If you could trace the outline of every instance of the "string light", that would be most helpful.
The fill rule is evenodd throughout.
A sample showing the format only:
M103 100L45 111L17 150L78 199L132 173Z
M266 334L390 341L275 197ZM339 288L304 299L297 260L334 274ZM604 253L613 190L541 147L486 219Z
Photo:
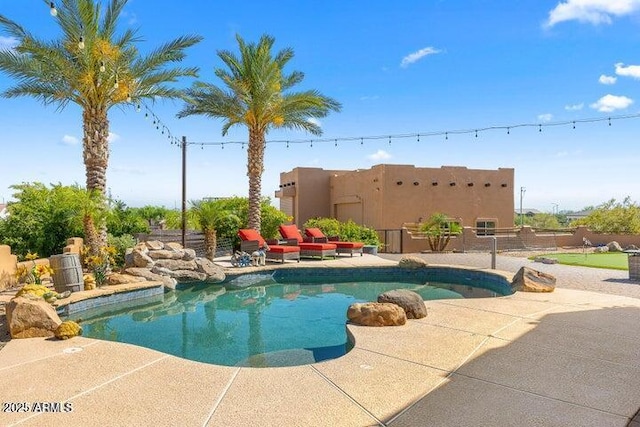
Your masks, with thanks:
M78 48L81 50L83 50L85 47L84 38L81 36L80 36L78 44Z
M119 87L118 77L116 73L115 77L114 86L115 89L118 89Z
M58 13L58 12L55 6L54 2L50 2L50 12L51 16L56 17Z
M104 61L101 61L99 69L100 72L105 72L106 70L106 66Z

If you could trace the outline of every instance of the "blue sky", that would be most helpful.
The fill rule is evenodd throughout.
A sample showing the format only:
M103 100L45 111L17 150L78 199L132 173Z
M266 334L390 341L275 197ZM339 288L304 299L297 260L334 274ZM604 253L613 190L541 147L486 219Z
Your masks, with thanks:
M640 201L637 172L640 161L640 118L607 121L608 117L640 114L640 0L460 0L381 2L355 2L245 1L241 3L204 1L172 2L128 1L121 25L136 27L145 41L139 47L144 52L183 34L201 34L205 40L189 50L185 64L200 67L200 80L218 84L212 69L222 66L215 52L221 49L236 51L235 33L252 42L266 32L276 38L276 49L291 47L296 53L288 68L306 73L299 89L315 89L342 102L343 110L321 120L324 136L339 143L268 144L262 192L272 197L279 184L279 173L301 166L352 170L385 163L435 167L457 165L483 169L514 168L516 207L520 197L520 187L526 187L523 205L544 211L578 209L614 198ZM0 202L11 199L11 184L34 181L83 185L81 110L73 104L61 111L28 98L0 99ZM132 206L151 204L180 207L181 192L181 152L135 108L113 108L110 112L112 138L108 183L112 196ZM247 195L246 152L241 145L203 146L189 145L187 184L189 201L206 196ZM197 117L176 119L181 102L160 101L149 108L171 133L195 143L243 141L248 138L244 128L234 128L226 138L221 137L221 121ZM55 38L59 33L45 3L40 0L1 1L0 13L45 38ZM315 138L298 131L270 132L268 140L307 140ZM350 142L341 139L418 133L424 136ZM513 126L524 123L544 125L528 127L472 132L489 126ZM14 41L0 33L0 48L12 48ZM0 73L0 92L8 88L13 81ZM423 135L450 131L448 137ZM592 123L581 122L592 118L605 120ZM453 134L458 130L472 130L465 134Z

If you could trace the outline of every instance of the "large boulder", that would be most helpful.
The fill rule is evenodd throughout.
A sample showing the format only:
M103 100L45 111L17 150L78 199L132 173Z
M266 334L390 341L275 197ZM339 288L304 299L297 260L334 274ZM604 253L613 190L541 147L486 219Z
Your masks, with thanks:
M196 259L196 253L194 249L188 248L182 249L183 255L182 259L186 261L190 261Z
M376 300L380 303L391 303L399 306L405 311L407 319L419 319L427 316L427 312L426 307L422 298L419 294L413 291L405 289L399 289L397 290L393 290L380 294Z
M513 291L530 292L553 292L556 284L556 278L552 275L535 270L528 267L522 267L514 276L511 284Z
M43 298L24 296L11 299L6 308L7 325L12 338L52 337L56 329L62 322L52 305L46 302Z
M607 246L609 251L612 252L622 252L623 250L622 246L616 241L613 241L607 244Z
M158 259L155 263L156 267L164 268L170 270L196 270L197 266L195 261L189 261L169 259Z
M116 285L134 283L146 281L146 278L138 276L134 276L129 274L113 273L107 277L107 285ZM86 283L85 288L86 290Z
M149 251L148 256L152 259L156 260L161 259L170 259L179 260L184 257L184 250L175 251L173 250L168 250L165 249L161 250L155 250Z
M204 281L207 277L204 273L200 273L194 270L172 270L162 267L155 265L151 270L152 273L169 277L176 279L178 281Z
M151 240L153 241L148 241L144 242L144 245L150 250L161 250L165 248L165 246L163 242L156 240Z
M148 249L145 247L134 247L131 255L132 255L133 266L143 268L150 268L154 266L154 261L148 254Z
M197 272L203 273L207 275L206 281L213 283L218 283L224 281L226 276L222 268L211 261L205 258L196 258L195 260L197 267Z
M396 326L405 325L407 318L405 312L401 307L395 304L387 303L378 303L370 302L368 303L353 303L348 309L347 314L348 320L355 324L366 326Z
M409 255L401 258L399 262L399 267L415 269L424 267L428 265L426 261L418 256Z
M145 268L131 267L125 270L125 273L135 276L143 277L149 281L157 281L162 282L165 287L169 289L175 289L177 282L174 278L167 276L159 274L152 273L149 269Z

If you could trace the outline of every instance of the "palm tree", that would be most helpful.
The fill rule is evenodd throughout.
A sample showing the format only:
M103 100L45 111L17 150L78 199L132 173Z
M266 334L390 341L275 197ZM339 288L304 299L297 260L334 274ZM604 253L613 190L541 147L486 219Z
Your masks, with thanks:
M237 34L240 56L226 50L218 51L218 55L228 69L217 68L214 73L226 85L224 89L212 84L197 82L187 93L187 104L177 116L201 115L225 119L221 133L224 137L233 125L245 125L249 132L247 174L249 178L249 200L248 227L260 230L261 222L261 178L264 167L265 136L272 128L284 128L304 130L314 135L322 135L322 128L308 119L325 117L331 110L339 111L341 106L337 101L322 95L317 91L285 92L303 80L304 74L298 70L286 75L283 69L294 54L292 49L287 48L274 55L270 52L276 39L264 34L257 44L247 43Z
M420 225L420 231L422 231L427 238L431 250L435 252L440 252L444 251L453 235L458 235L462 233L462 226L457 222L451 220L449 216L443 213L434 212L426 222Z
M208 200L202 201L191 202L193 206L191 211L204 235L205 255L207 259L214 260L217 244L217 229L227 229L231 228L237 230L239 227L240 220L234 213L226 209L223 200Z
M128 0L110 0L104 8L99 0L62 0L57 9L51 1L45 3L62 31L60 38L52 41L41 40L13 21L0 14L0 29L18 41L15 49L0 50L0 70L17 79L17 84L2 93L6 97L30 96L41 101L46 105L57 104L61 110L71 103L75 103L82 108L83 138L83 156L86 173L86 187L88 191L105 195L109 148L108 140L109 132L108 110L114 106L139 105L140 101L161 98L177 98L182 96L182 91L169 87L167 83L177 81L180 77L197 75L197 68L168 66L181 61L185 57L184 50L200 41L200 36L183 36L161 46L146 56L141 55L135 44L141 40L133 29L126 29L120 35L116 32L119 19ZM106 240L106 227L102 222L99 244L104 245Z

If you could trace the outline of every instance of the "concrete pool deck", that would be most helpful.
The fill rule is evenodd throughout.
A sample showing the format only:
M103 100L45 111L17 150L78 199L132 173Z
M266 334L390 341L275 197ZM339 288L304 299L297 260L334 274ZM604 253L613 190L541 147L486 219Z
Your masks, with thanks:
M517 265L527 264L542 271L552 268L559 282L555 292L548 294L517 294L500 298L426 301L429 316L400 327L378 328L347 326L355 339L355 348L342 358L309 365L284 368L235 368L198 363L135 346L80 337L65 341L38 338L11 340L0 352L1 402L30 403L30 412L0 412L0 425L40 426L145 425L160 426L376 426L625 426L640 427L639 420L631 421L640 407L640 299L636 297L640 284L626 281L627 272L540 264L499 256L497 267L513 274ZM488 267L488 254L432 254L424 257L432 263ZM368 255L334 260L300 262L331 267L362 265L395 265L396 260ZM57 413L33 412L35 402L69 402L73 411Z

